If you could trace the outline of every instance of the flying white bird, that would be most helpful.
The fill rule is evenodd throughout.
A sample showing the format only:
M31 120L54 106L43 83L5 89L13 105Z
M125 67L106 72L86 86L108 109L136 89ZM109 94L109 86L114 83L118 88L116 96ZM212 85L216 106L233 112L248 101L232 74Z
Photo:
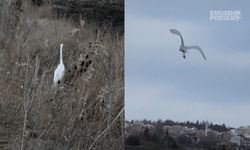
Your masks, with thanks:
M57 67L54 73L54 83L55 85L60 82L61 82L62 79L64 75L65 67L63 63L62 52L63 43L62 45L61 43L60 48L60 63Z
M179 35L181 38L181 43L179 51L181 51L183 54L183 58L186 58L185 53L189 52L186 50L191 49L195 49L199 50L205 60L206 60L206 58L203 52L199 46L185 46L184 43L181 33L177 30L175 29L170 29L170 32L174 34Z

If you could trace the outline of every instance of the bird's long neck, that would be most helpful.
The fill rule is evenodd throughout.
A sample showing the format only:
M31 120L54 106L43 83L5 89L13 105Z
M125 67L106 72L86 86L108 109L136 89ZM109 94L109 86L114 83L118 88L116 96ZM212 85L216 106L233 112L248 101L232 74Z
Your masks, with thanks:
M64 63L63 62L62 55L62 50L63 44L61 44L60 47L60 64Z
M184 42L182 37L181 35L181 40L183 46L184 44Z

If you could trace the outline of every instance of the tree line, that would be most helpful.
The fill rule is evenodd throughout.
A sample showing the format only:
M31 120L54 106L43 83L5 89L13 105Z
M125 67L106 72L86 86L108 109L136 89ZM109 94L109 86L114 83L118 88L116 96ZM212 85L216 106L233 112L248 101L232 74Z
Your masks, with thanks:
M205 130L206 128L206 121L199 122L198 119L196 122L188 121L181 122L177 121L176 122L170 119L165 120L165 121L161 119L156 120L158 121L153 121L145 119L141 120L142 123L147 124L151 124L155 126L163 125L164 127L164 125L171 126L178 125L185 126L196 127L198 131L199 130ZM215 131L222 132L226 132L230 130L231 129L228 125L228 128L224 123L221 125L217 124L213 124L211 121L209 124L208 122L208 128L210 128Z
M172 149L176 149L182 147L182 145L192 145L192 142L191 137L186 137L188 136L182 135L178 136L178 138L174 140L168 133L168 130L167 132L163 132L162 127L168 125L166 126L182 125L180 126L196 127L198 131L199 130L205 130L206 128L206 123L205 121L199 122L198 120L195 122L190 121L180 122L176 122L172 120L168 119L164 121L160 119L156 121L146 120L148 119L144 119L140 121L145 124L150 124L155 126L154 134L150 134L149 131L148 127L145 128L145 130L138 134L129 135L129 136L126 140L126 145L132 145L136 146L137 145L141 145L141 141L148 141L153 142L157 145L161 147L167 147ZM220 125L211 123L208 123L208 127L215 131L222 132L226 132L230 130L232 128L226 126L225 124ZM208 141L200 143L199 144L200 147L206 147L212 143L217 138L210 135L208 137ZM139 121L140 120L134 120L133 119L132 124L137 121ZM213 140L209 139L212 138Z

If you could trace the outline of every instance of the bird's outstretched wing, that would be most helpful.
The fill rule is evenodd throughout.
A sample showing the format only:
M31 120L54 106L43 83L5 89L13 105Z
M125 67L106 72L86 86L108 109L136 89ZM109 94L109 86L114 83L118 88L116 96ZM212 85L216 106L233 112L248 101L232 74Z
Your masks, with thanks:
M181 34L178 30L174 29L170 29L170 32L174 34L179 35L181 38L182 45L184 45L184 42Z
M198 49L202 55L205 60L206 60L205 54L203 52L199 46L185 46L187 50L190 49Z

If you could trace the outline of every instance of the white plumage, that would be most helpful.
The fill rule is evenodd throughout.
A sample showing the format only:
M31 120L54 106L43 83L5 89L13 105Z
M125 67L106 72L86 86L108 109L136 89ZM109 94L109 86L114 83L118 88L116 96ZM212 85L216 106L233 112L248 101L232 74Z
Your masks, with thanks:
M179 35L181 38L181 42L180 49L179 49L183 54L183 58L186 58L185 53L187 53L187 50L190 49L195 49L199 50L205 60L206 60L206 58L203 52L199 46L185 46L184 43L181 33L177 30L175 29L170 29L170 32L174 34Z
M62 50L63 44L61 44L60 47L60 63L57 67L54 73L54 84L57 84L59 80L61 83L62 78L63 79L65 68L64 63L63 65Z

